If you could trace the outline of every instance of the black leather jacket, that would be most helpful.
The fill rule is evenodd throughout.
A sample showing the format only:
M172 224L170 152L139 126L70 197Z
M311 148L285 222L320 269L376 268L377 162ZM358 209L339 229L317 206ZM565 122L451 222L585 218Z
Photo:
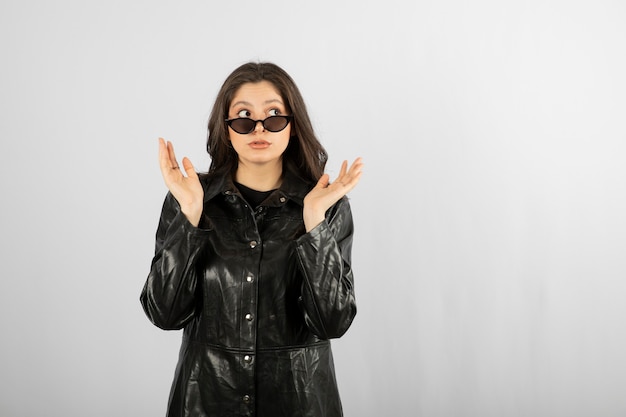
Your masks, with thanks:
M170 193L165 199L156 238L156 249L150 272L140 298L144 309L151 322L163 329L184 329L182 345L169 400L168 416L187 416L334 417L342 415L329 339L342 336L351 324L356 312L351 263L353 224L348 199L344 197L327 212L326 220L306 234L302 218L303 198L313 186L286 172L281 188L272 193L255 211L248 205L229 178L202 179L205 194L203 217L197 229L189 223Z

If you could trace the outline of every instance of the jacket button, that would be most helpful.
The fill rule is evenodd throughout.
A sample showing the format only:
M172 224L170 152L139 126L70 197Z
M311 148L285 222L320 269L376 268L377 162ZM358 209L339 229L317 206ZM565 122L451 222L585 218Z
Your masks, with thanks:
M245 319L248 321L252 321L253 319L253 315L249 313L245 315Z
M286 198L284 197L280 197L280 199L279 199L281 203L285 203L286 202Z
M257 241L253 241L255 240L249 242L249 244L250 248L253 249L257 246L258 242L257 244Z
M248 395L244 395L242 399L245 404L250 403L251 399L252 398Z
M249 283L253 281L253 277L254 276L250 275L246 277L246 281Z
M243 358L246 363L250 363L252 359L253 358L249 355L245 355L244 358Z

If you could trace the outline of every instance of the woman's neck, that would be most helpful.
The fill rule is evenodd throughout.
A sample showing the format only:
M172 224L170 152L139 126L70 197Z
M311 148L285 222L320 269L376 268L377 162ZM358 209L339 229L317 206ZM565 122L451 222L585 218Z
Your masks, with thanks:
M240 163L235 174L235 181L247 187L257 191L268 191L276 189L281 185L282 179L282 164L277 164L270 167L263 165L259 166L255 165L245 165L240 162Z

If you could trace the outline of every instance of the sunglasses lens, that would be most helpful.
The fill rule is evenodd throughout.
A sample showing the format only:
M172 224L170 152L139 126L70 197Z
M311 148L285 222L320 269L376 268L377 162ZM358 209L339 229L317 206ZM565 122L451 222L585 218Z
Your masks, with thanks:
M227 121L228 125L236 132L240 134L249 134L254 130L258 121L255 121L249 118L235 118ZM263 128L271 132L280 132L289 124L289 117L285 116L271 116L262 121Z
M278 132L283 130L287 126L289 119L283 116L270 116L263 122L265 129L271 132Z
M234 131L241 134L245 134L250 133L253 129L254 131L255 123L253 120L246 118L239 118L231 121L230 126Z

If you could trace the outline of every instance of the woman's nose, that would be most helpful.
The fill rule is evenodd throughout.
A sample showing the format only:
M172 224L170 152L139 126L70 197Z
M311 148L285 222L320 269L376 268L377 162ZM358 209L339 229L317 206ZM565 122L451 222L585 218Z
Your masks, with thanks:
M264 124L264 120L257 120L255 123L255 127L254 131L258 131L256 130L260 129L260 131L264 131L265 129Z

